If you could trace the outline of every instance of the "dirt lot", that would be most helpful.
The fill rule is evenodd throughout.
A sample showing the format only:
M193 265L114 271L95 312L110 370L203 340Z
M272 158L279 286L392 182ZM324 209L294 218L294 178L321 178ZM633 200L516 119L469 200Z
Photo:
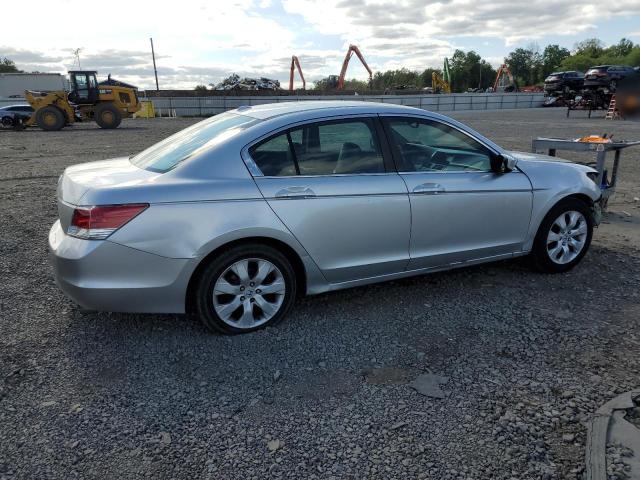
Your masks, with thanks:
M305 298L279 327L235 338L207 334L195 319L179 316L84 313L62 295L53 282L47 255L47 233L56 216L55 181L67 165L134 153L195 121L187 119L128 120L115 132L81 124L58 133L0 131L0 275L0 478L206 478L215 479L286 478L581 479L584 467L585 420L607 399L639 386L640 364L640 147L625 152L619 189L583 263L568 275L548 276L530 272L525 261L507 262ZM573 137L611 131L617 138L640 139L640 123L564 117L564 109L458 113L454 116L508 148L529 150L532 136ZM442 400L421 396L408 384L425 371L447 377Z

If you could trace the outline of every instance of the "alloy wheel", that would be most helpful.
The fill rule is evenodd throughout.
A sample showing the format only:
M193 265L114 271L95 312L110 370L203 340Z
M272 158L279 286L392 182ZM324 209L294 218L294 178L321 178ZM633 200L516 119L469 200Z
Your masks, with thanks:
M240 329L248 329L257 327L267 322L275 316L282 306L286 291L286 285L282 272L274 264L267 260L258 258L250 258L238 261L226 268L216 281L213 288L213 306L220 319L228 325Z
M552 224L548 233L546 245L549 257L555 264L566 264L574 260L580 254L584 247L587 239L588 229L587 221L582 213L575 211L566 211L561 214Z

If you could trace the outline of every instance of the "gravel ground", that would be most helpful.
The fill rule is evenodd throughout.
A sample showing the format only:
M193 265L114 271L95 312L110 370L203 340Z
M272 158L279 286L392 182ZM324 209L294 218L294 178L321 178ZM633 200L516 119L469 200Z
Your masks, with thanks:
M135 152L194 122L188 119L129 120L113 132L82 124L58 133L0 131L0 271L3 280L0 301L0 478L185 478L234 479L271 478L580 479L584 469L585 420L607 399L639 386L640 303L640 148L625 152L620 188L584 262L569 274L549 276L531 272L521 259L306 298L298 303L284 324L240 338L208 335L195 319L183 316L139 315L81 312L54 284L47 256L47 231L56 218L55 181L66 165ZM563 109L457 113L456 117L507 147L529 151L531 136L575 136L612 131L618 138L640 139L640 123L588 119L579 113L566 120ZM426 372L441 376L444 399L420 395L409 383Z

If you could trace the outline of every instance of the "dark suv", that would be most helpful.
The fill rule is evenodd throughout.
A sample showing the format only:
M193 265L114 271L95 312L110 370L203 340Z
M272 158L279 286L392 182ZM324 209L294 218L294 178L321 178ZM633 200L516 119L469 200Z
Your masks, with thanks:
M634 73L634 68L629 66L611 65L593 66L586 72L584 80L584 88L607 88L614 92L619 81Z
M544 90L549 93L556 92L562 92L567 93L571 91L579 91L583 88L584 76L581 72L575 71L566 71L562 72L553 72L544 80Z

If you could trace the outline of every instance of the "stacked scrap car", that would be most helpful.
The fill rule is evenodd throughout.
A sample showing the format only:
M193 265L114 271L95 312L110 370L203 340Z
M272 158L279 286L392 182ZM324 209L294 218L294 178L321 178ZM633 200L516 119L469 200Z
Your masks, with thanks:
M280 90L280 81L271 79L265 77L255 78L247 78L249 77L241 78L238 74L234 74L217 84L213 85L214 90L222 91L239 90Z
M562 71L560 72L553 72L544 80L544 92L549 93L564 92L562 93L577 92L583 88L584 80L584 74L577 71Z
M584 87L590 89L605 88L613 92L615 92L617 86L620 81L634 73L635 69L629 66L615 65L602 65L592 67L586 72L584 80Z

